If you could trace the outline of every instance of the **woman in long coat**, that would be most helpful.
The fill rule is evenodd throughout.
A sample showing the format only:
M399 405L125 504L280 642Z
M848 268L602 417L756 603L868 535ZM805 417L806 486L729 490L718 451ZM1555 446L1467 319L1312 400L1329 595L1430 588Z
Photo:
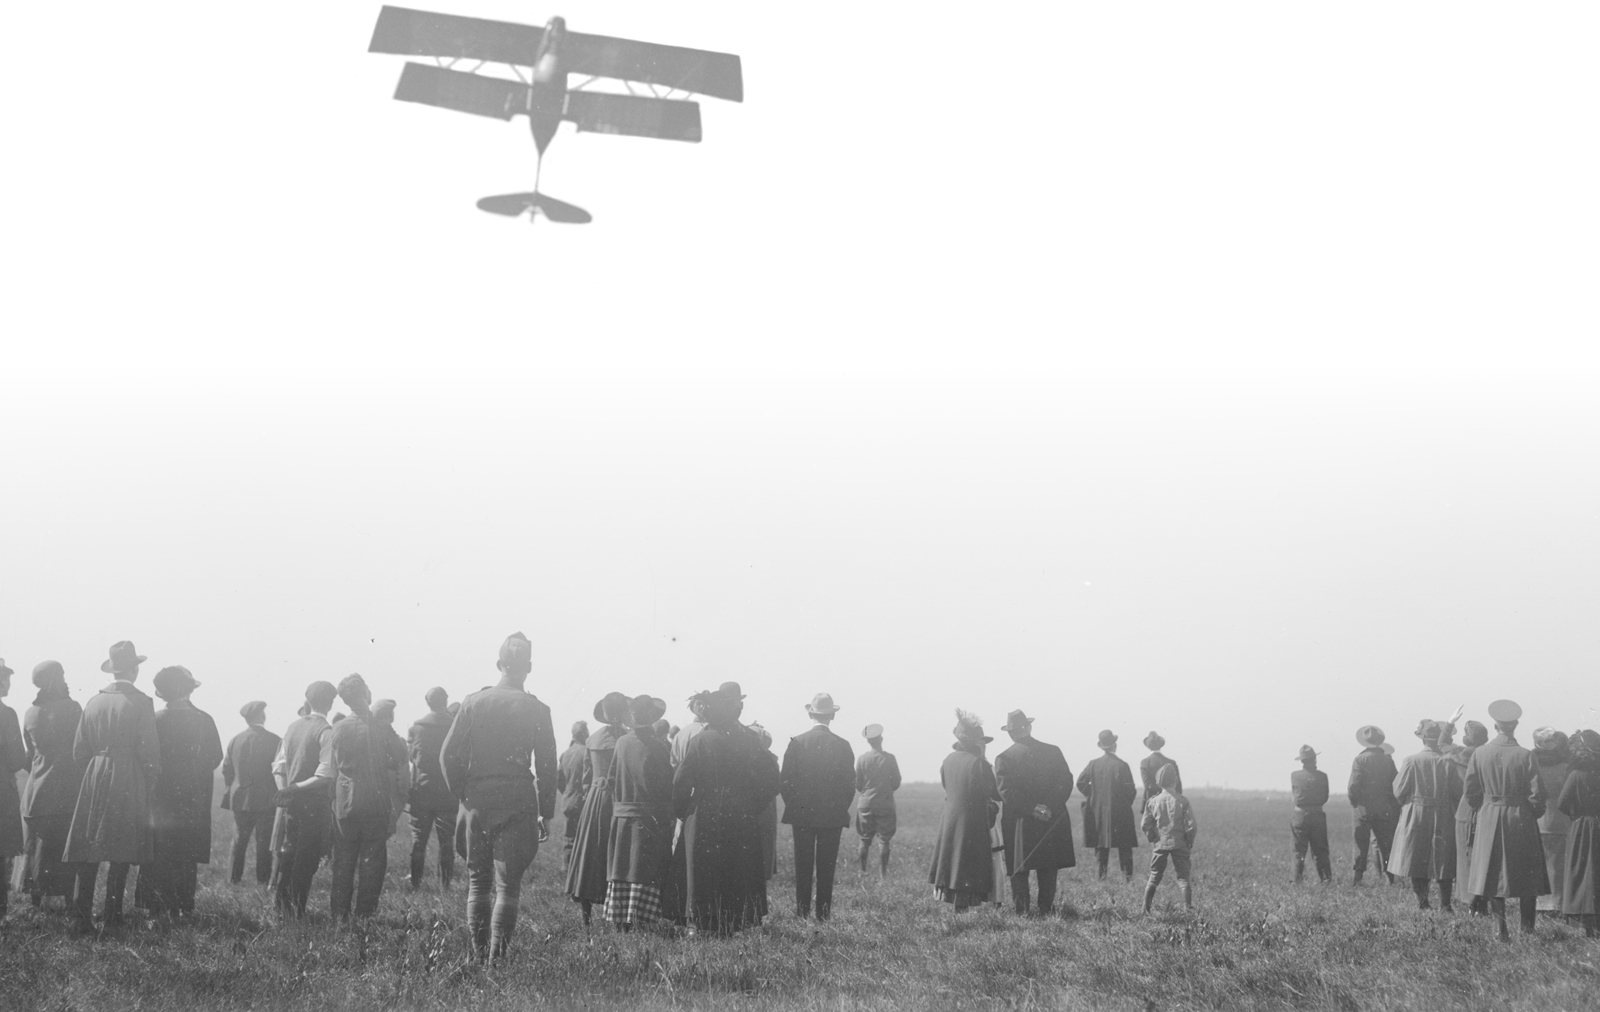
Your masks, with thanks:
M760 818L779 791L780 773L776 756L761 747L758 735L738 723L742 704L736 687L698 694L694 699L704 708L706 727L688 740L673 782L674 815L683 820L681 844L685 862L684 911L688 923L699 932L725 936L748 926L759 925L767 910L765 865L761 849Z
M1421 909L1429 908L1429 882L1438 881L1441 910L1451 910L1453 884L1457 873L1453 814L1463 794L1462 768L1439 750L1440 726L1432 720L1423 720L1415 732L1425 745L1424 751L1403 758L1394 785L1394 795L1402 807L1387 870L1393 875L1409 878Z
M672 776L670 745L656 736L653 724L665 710L665 704L648 696L638 696L630 702L630 731L617 741L612 769L613 797L609 844L608 880L604 912L605 920L626 930L661 919L661 889L670 852L674 823L671 813Z
M1465 772L1476 749L1488 742L1487 728L1480 721L1468 720L1464 726L1462 745L1451 748L1448 753L1450 759L1457 764L1463 783L1463 793L1455 811L1456 865L1455 885L1469 900L1470 913L1480 915L1488 913L1487 898L1471 894L1469 886L1473 838L1476 815L1465 796L1464 787Z
M994 739L984 734L980 717L957 709L958 723L952 731L957 740L942 764L940 774L945 800L928 879L940 899L953 905L957 914L992 898L997 901L1009 892L997 879L990 833L1002 804L993 770L983 755L985 745Z
M152 688L167 704L155 717L162 772L151 795L151 820L155 836L153 861L141 866L134 903L153 914L194 912L198 864L209 864L211 855L211 814L215 771L224 757L214 719L193 705L189 696L199 684L185 667L166 667L155 676Z
M1565 869L1565 847L1571 820L1560 811L1556 802L1565 784L1569 771L1569 744L1567 734L1546 726L1535 731L1533 736L1534 754L1540 779L1547 801L1546 812L1538 819L1550 893L1539 897L1537 903L1538 910L1559 913L1562 908L1563 885Z
M30 769L21 799L27 841L19 889L29 893L34 906L40 906L45 896L70 897L75 879L74 869L61 861L84 768L73 756L73 745L83 708L70 697L62 666L56 661L44 661L33 669L33 684L40 690L24 718L23 733Z
M1138 791L1129 765L1116 756L1117 736L1108 730L1100 732L1098 743L1104 754L1086 765L1078 777L1077 788L1086 797L1083 803L1084 847L1095 849L1099 878L1106 878L1111 850L1117 850L1120 867L1127 881L1131 881L1133 872L1132 851L1138 844L1138 834L1132 807L1137 799Z
M15 710L0 702L0 918L5 916L11 884L11 860L24 852L24 836L15 774L27 767L27 754ZM9 693L13 671L0 659L0 699Z
M612 768L617 744L626 732L625 724L629 716L629 697L613 691L596 704L594 716L602 725L587 741L580 776L585 795L565 884L567 894L582 906L584 923L590 923L593 904L603 904L606 897L609 868L608 852L613 812Z
M1596 917L1600 912L1600 734L1591 729L1577 732L1570 743L1572 753L1569 772L1556 806L1570 821L1565 850L1566 863L1563 878L1562 914L1581 920L1589 937L1600 935Z
M777 841L779 820L777 808L777 797L774 796L760 817L761 844L765 874L765 878L769 881L775 876L777 860ZM756 721L747 726L758 735L761 748L771 751L772 735Z

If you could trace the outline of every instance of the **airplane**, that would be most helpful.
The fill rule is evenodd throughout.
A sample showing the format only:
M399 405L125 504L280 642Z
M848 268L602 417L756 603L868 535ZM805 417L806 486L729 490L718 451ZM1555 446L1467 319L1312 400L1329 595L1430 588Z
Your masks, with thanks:
M394 98L508 121L519 115L528 116L538 158L533 192L487 196L476 203L481 210L511 217L545 217L554 222L585 223L593 219L588 212L538 191L543 156L563 121L574 122L579 132L605 133L699 142L702 136L699 104L678 96L696 94L741 102L743 97L741 60L735 55L567 31L564 18L554 17L543 27L450 15L385 5L380 12L368 52L433 57L435 64L408 62L403 69ZM623 81L627 94L587 89L600 77ZM515 79L479 73L490 64L507 66ZM585 77L575 86L569 85L569 74ZM463 60L472 66L455 69ZM637 83L649 93L634 91Z

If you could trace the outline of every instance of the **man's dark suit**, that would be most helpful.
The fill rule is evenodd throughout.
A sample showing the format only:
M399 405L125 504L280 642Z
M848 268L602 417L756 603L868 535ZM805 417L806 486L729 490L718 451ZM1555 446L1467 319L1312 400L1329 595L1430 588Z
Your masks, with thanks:
M236 834L231 853L230 883L238 884L242 879L251 839L256 841L255 871L258 883L265 885L271 880L273 859L270 847L270 838L276 811L277 785L273 777L272 765L280 744L280 737L256 723L230 740L223 764L224 790L223 807L231 810L235 821Z
M447 787L440 765L440 753L454 718L446 711L430 711L409 728L407 744L412 780L408 797L413 833L410 867L410 885L414 889L421 885L430 834L437 837L438 867L441 887L448 888L452 880L455 856L453 842L458 803Z
M1058 869L1076 865L1067 802L1074 788L1072 773L1059 747L1029 737L1015 742L995 758L994 767L998 789L1002 799L1002 833L1015 910L1026 914L1029 904L1028 871L1036 872L1038 882L1038 910L1043 915L1053 911ZM1035 807L1043 804L1049 811L1048 821L1035 818Z
M841 832L849 823L849 808L855 792L853 750L847 741L830 731L826 724L819 723L810 730L791 739L785 753L781 773L781 791L784 801L783 821L792 826L794 840L797 911L802 917L811 913L813 870L816 882L815 910L818 920L826 920L831 914L831 901Z

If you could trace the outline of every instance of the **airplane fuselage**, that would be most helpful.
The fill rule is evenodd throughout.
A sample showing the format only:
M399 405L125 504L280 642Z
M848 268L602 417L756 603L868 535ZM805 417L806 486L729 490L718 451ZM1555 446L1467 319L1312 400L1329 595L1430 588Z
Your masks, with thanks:
M534 59L529 104L530 128L541 157L555 136L564 112L567 87L567 74L562 65L561 52L566 29L564 17L552 17L545 27L539 49Z

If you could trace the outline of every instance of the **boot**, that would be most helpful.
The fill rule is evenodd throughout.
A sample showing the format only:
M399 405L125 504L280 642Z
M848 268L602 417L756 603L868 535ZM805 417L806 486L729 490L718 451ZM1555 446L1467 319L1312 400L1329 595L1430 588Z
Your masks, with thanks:
M890 864L891 844L889 840L885 840L881 843L880 858L880 877L887 878Z
M1186 909L1193 909L1192 890L1192 883L1188 880L1182 880L1180 883Z
M1449 880L1439 880L1438 884L1439 894L1439 906L1442 911L1447 912L1452 912L1453 881Z
M1143 911L1146 915L1150 913L1153 905L1153 901L1156 894L1157 886L1155 883L1148 883L1144 891L1143 906Z
M1430 908L1429 895L1430 883L1426 878L1412 878L1412 889L1417 898L1419 909L1426 910Z
M1295 860L1294 869L1294 883L1299 884L1303 881L1305 869L1305 858L1302 856L1297 856Z
M1364 873L1364 869L1360 868L1354 869L1353 886L1361 886Z

